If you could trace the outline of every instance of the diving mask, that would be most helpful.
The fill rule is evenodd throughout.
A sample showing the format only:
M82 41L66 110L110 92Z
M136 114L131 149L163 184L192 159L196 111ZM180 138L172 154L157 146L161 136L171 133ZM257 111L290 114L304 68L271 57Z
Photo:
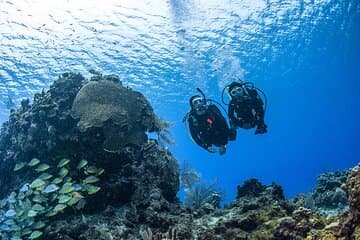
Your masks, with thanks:
M245 93L243 87L237 86L238 87L234 87L230 92L230 95L233 97L240 97L244 95Z
M200 112L204 111L205 109L206 111L206 103L204 99L199 97L200 98L194 98L191 103L193 108L197 111Z

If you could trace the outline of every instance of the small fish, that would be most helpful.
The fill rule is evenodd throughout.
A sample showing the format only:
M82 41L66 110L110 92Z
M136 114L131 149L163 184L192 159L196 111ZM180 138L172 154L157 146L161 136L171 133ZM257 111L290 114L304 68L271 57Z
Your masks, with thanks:
M45 227L46 226L44 222L40 221L38 222L36 222L33 226L34 229L40 229Z
M6 199L2 199L1 201L0 199L0 209L4 208L6 206L7 202L7 200Z
M59 184L64 180L61 178L56 178L51 182L54 184Z
M98 172L96 174L96 176L99 176L103 174L104 173L104 169L102 168L98 169Z
M83 188L81 184L73 184L74 190L75 191L81 191Z
M4 232L11 231L10 227L9 226L4 224L0 224L0 232Z
M23 192L27 192L29 190L30 184L26 183L20 188L20 190L18 191Z
M15 224L16 225L12 225L11 227L11 231L16 232L20 232L21 231L21 227ZM12 239L13 238L9 239L12 240Z
M58 204L54 207L54 211L59 212L63 211L67 206L64 204Z
M31 209L31 210L35 211L40 212L45 210L45 207L39 204L34 204Z
M53 177L53 175L47 173L43 173L38 177L43 180L47 180Z
M26 164L23 162L19 162L21 163L17 163L14 168L13 170L16 171L18 171L25 167Z
M58 201L61 205L61 203L66 203L72 199L72 197L68 195L61 195L58 197Z
M21 237L17 236L14 236L9 239L11 240L22 240ZM12 229L13 232L18 232L16 230Z
M91 186L87 188L87 193L90 195L97 193L101 188L97 186L88 185Z
M23 201L22 205L23 203L23 208L26 209L30 209L32 205L31 201L27 198L26 198L25 201Z
M31 217L29 218L37 216L37 212L33 210L29 210L27 216L27 217Z
M36 190L37 190L41 192L43 190L45 190L43 189L47 186L46 185L45 183L44 185L42 185L36 188Z
M42 172L48 170L50 166L48 164L44 163L41 164L34 170L38 172Z
M33 158L28 164L28 166L32 166L31 167L35 166L40 163L40 160L36 158Z
M50 217L54 216L59 212L52 210L45 214L46 217Z
M63 167L69 163L70 161L71 160L65 158L63 159L58 163L57 167L59 168Z
M69 206L72 206L78 203L82 198L76 197L72 197L70 201L67 202L68 207Z
M31 227L34 223L34 219L32 218L25 220L24 224L26 224L23 226L27 227Z
M77 203L76 208L76 209L80 210L80 209L84 208L84 207L86 203L87 202L83 199L82 199Z
M29 228L24 228L26 229L22 230L22 236L28 235L32 233L32 230Z
M71 182L72 180L72 178L68 176L68 178L67 176L64 180L64 182Z
M56 200L59 194L57 193L59 192L53 192L55 193L51 193L53 194L51 195L49 200L51 201L49 202L52 202Z
M94 183L99 181L100 179L95 176L90 176L88 177L83 180L83 184L89 184Z
M45 185L45 182L41 179L38 178L36 179L31 183L30 187L33 188L38 188Z
M99 171L98 170L95 166L90 166L86 168L84 172L86 175L91 174L95 174Z
M23 215L25 211L22 209L20 210L18 210L16 216L16 218L18 218Z
M78 169L80 169L84 167L88 164L88 161L86 160L81 160L78 165L77 168Z
M25 197L25 193L23 192L19 192L18 196L16 197L20 200L23 200Z
M9 225L14 225L15 223L16 222L12 219L7 219L9 220L4 221L4 224Z
M12 209L8 210L4 215L6 217L10 217L8 218L13 217L16 215L16 211Z
M41 192L46 193L51 193L56 191L60 188L55 184L51 184L49 185Z
M74 188L71 183L65 183L62 187L59 192L60 194L64 194L72 192L74 189Z
M80 193L78 192L73 192L72 195L72 197L83 198L85 197Z
M59 172L59 176L62 178L64 178L66 175L67 177L68 171L69 173L68 169L64 168L61 168Z
M22 240L22 238L18 236L14 236L9 239L11 240ZM16 230L12 229L12 231L17 232Z
M25 196L27 197L31 196L34 192L32 189L30 189L26 192Z
M11 204L15 203L16 201L16 193L14 192L12 192L7 199L7 202Z
M40 237L43 233L41 231L35 230L37 231L33 231L29 237L29 239L32 239L30 240L35 239L36 239Z
M35 195L32 199L33 202L38 203L42 203L47 201L47 197L46 199L43 195Z

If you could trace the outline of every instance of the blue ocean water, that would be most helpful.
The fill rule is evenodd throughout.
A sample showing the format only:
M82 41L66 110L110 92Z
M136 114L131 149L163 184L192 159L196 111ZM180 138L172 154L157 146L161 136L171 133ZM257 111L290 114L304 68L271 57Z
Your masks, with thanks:
M237 1L221 0L89 1L77 1L16 0L0 2L0 122L6 121L10 108L18 106L21 99L47 88L57 76L67 71L77 71L88 77L88 70L95 69L107 74L118 74L125 85L141 92L148 98L158 115L174 124L171 130L176 144L169 147L179 162L188 161L208 182L216 179L220 187L227 191L226 201L234 198L237 185L249 178L256 177L267 185L274 181L283 186L287 196L291 197L301 192L308 192L314 187L317 177L321 172L352 167L360 161L360 129L359 125L360 93L359 73L360 63L360 2L356 0L248 0ZM254 135L252 131L238 130L237 141L229 143L226 155L210 154L194 144L181 120L189 108L188 100L196 91L197 87L201 88L207 97L221 102L221 89L235 78L253 82L267 94L268 106L265 118L269 132L265 135Z

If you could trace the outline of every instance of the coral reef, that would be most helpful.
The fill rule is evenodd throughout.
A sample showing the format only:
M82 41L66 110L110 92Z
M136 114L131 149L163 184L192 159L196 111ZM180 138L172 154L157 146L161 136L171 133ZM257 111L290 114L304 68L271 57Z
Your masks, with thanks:
M346 182L343 186L346 190L349 202L350 207L349 212L345 221L342 225L340 233L341 236L345 237L345 239L360 239L360 164L352 169L349 174Z
M262 193L266 188L265 186L261 184L258 180L253 178L253 179L246 180L242 186L238 186L237 189L237 197L235 198L239 199L245 196L256 197Z
M32 102L23 99L20 109L12 110L8 121L3 124L0 138L0 239L9 240L29 239L104 240L112 239L127 240L224 240L244 240L248 239L261 240L330 240L334 239L347 240L360 239L360 165L348 171L323 174L318 179L318 184L311 195L298 197L292 200L285 199L282 187L274 183L267 186L255 179L250 179L238 186L236 199L227 206L220 208L221 192L212 184L202 184L200 175L186 163L180 171L177 161L159 139L149 139L146 133L154 131L161 137L169 125L156 116L150 104L142 94L124 86L115 75L105 75L92 71L93 75L89 81L75 73L65 73L51 85L49 90L36 94ZM186 202L182 205L177 197L181 181L182 187L188 190ZM336 209L331 214L323 209Z
M70 112L73 100L83 84L84 78L78 74L64 74L58 80L53 83L48 91L35 94L32 105L28 99L21 101L21 107L16 110L12 110L8 121L3 124L0 137L0 168L0 183L2 187L0 191L0 197L4 197L10 192L19 188L23 183L31 180L32 174L28 173L28 169L22 169L13 175L13 170L16 165L26 163L35 158L41 159L45 163L59 160L65 157L78 160L80 156L73 156L78 154L73 150L72 155L66 156L68 149L79 146L76 142L79 137L76 127L76 121L70 116ZM80 153L85 152L80 148ZM57 156L57 159L50 159Z
M66 215L77 214L73 205L67 212L68 202L76 191L87 204L82 208L83 213L100 211L109 205L118 206L130 203L139 208L137 217L146 219L148 211L168 211L177 199L176 195L179 188L178 164L170 152L155 139L147 139L145 132L162 131L167 125L155 115L150 105L142 94L122 86L120 81L114 76L96 75L93 80L87 81L80 74L65 73L51 85L49 90L36 94L31 105L29 100L23 100L19 109L12 110L8 121L3 124L0 137L0 198L4 198L0 219L2 231L10 234L1 236L4 238L18 231L23 237L33 233L26 228L34 229L37 222L57 207L55 213L62 212ZM111 111L106 104L102 110L100 95L108 95L107 101L112 97L126 99L126 102L113 100L118 106L111 105ZM110 150L105 148L108 142L113 142L111 130L116 134L120 143ZM96 94L100 102L97 106L99 113L92 112L96 103L84 93ZM33 198L46 198L44 209L40 210ZM35 232L31 238L39 238L43 232ZM21 221L22 212L26 212L26 218ZM112 89L112 95L108 94L109 85ZM87 125L85 129L81 126L80 121ZM84 104L86 108L81 108L77 104ZM31 191L21 190L29 186ZM64 205L54 206L55 202ZM97 186L90 185L96 181ZM21 223L26 220L26 226ZM31 210L36 206L38 210Z
M185 188L185 200L184 205L189 208L194 209L198 209L203 208L205 211L204 207L206 206L212 208L219 208L220 206L221 199L223 198L223 191L222 191L216 187L216 183L209 184L204 182L200 182L196 184L195 184L188 188Z
M148 218L143 219L139 213L140 207L136 208L131 204L116 208L109 207L104 211L95 215L91 214L84 216L74 216L69 219L55 222L47 229L50 229L44 239L51 239L61 236L67 239L142 239L146 240L155 239L179 239L186 240L190 239L203 240L238 239L281 240L304 239L308 240L329 239L357 239L358 225L347 238L340 235L340 229L345 220L346 215L329 216L317 211L302 207L298 207L291 201L285 199L281 187L274 183L268 186L263 185L257 179L250 179L238 188L240 196L227 207L223 208L207 208L205 202L204 206L208 211L199 214L200 209L185 208L180 205L168 211L164 211L148 208L145 214ZM243 189L249 189L248 193Z
M180 179L180 185L183 189L185 194L184 205L185 206L193 210L197 210L198 214L202 214L212 209L216 208L220 208L220 204L222 199L224 195L224 191L220 189L217 185L217 181L213 181L212 183L207 183L201 178L201 174L197 172L192 168L188 162L184 161L181 166L179 175Z
M346 192L340 187L346 182L348 171L336 171L332 172L325 173L320 175L317 180L317 184L313 191L309 197L313 199L314 203L314 207L322 209L342 209L348 206L348 200L347 202Z

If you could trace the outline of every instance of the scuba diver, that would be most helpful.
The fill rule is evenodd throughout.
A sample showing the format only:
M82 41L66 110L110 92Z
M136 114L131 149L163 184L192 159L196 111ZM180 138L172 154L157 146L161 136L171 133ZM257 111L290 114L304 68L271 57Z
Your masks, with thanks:
M200 146L208 151L212 153L216 152L212 145L219 147L218 151L221 156L226 152L226 146L229 140L234 140L230 135L230 130L226 120L217 106L213 104L214 101L206 99L204 94L199 88L197 89L201 94L203 96L197 95L192 96L189 101L190 107L190 111L184 116L183 122L187 121L189 125L189 128L192 139Z
M250 129L256 127L255 134L263 134L267 132L267 126L264 121L265 110L266 106L266 95L259 89L255 87L253 83L240 81L241 82L233 82L225 87L222 93L222 99L225 104L223 97L224 91L226 90L231 99L228 105L228 114L231 128L234 129L237 127L245 129ZM265 99L265 107L263 100L259 97L258 90L262 93Z

